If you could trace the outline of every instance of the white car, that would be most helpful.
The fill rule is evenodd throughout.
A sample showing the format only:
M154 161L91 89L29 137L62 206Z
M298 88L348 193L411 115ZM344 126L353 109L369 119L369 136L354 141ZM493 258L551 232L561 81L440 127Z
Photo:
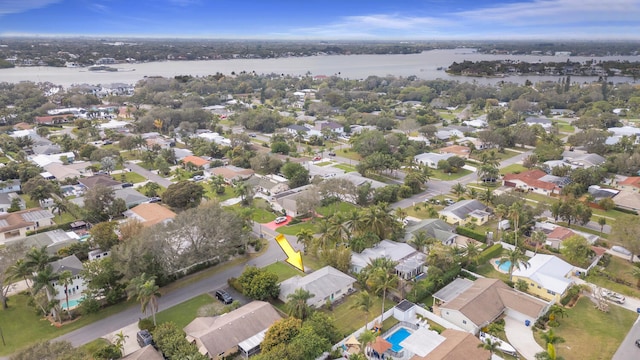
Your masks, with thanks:
M287 217L281 216L283 217L277 217L275 220L275 224L279 224L283 223L287 221Z
M626 300L624 296L615 292L607 290L608 289L601 289L601 295L605 298L611 301L615 302L619 304L623 304Z

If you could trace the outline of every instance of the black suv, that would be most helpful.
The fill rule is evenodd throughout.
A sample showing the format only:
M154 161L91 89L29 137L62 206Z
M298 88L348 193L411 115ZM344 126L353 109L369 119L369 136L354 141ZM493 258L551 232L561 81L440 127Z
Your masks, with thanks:
M148 330L142 330L137 333L136 339L140 347L144 347L148 345L154 345L154 342L152 336Z
M217 299L218 299L225 304L230 304L233 302L233 298L224 290L217 290L215 294Z

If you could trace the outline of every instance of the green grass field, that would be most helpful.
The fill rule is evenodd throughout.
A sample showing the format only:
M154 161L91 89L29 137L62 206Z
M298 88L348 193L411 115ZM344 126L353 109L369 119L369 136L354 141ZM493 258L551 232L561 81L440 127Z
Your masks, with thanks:
M295 236L300 230L304 229L308 229L314 233L316 233L317 229L314 223L310 221L306 221L308 222L303 222L293 225L291 225L281 226L276 229L276 232L286 235L293 235Z
M609 312L605 313L596 309L590 299L582 297L573 308L567 309L568 316L559 319L560 326L554 329L554 333L567 341L556 346L557 354L567 360L588 360L611 359L637 317L636 313L613 305L609 306ZM536 339L541 346L545 345L541 339L539 330L535 335Z
M382 301L380 297L372 296L373 301L373 305L370 309L368 315L363 311L351 308L351 306L356 302L356 294L350 294L344 302L334 307L332 311L325 309L321 310L332 316L335 320L336 326L339 332L345 336L349 335L369 321L373 320L377 316L379 317L381 313ZM385 302L385 311L396 305L393 301L387 300Z
M264 270L270 271L278 276L278 282L281 282L297 275L304 276L305 274L296 269L292 266L285 262L278 261L268 266L264 267ZM304 265L304 259L303 262Z
M264 224L272 221L275 220L276 216L275 214L271 212L261 208L254 208L252 215L252 220L256 222Z
M350 203L344 202L338 202L329 205L317 208L316 212L321 215L327 217L338 212L344 212L342 213L350 212L358 207Z
M314 165L322 167L329 166L334 163L330 161L322 161L324 162L317 163Z
M208 294L202 294L193 298L168 309L161 311L156 314L156 319L158 324L168 322L173 322L181 329L198 316L198 308L199 310L202 306L217 302L214 298Z
M335 151L337 155L338 156L358 161L362 161L362 157L357 153L348 149L339 149Z
M343 170L348 173L349 172L355 172L356 170L355 166L353 166L346 164L335 164L331 167L334 167Z
M472 171L464 169L460 169L457 173L445 173L440 170L432 170L431 175L430 177L436 179L445 180L443 181L455 180L472 173Z
M146 181L147 179L141 175L137 173L133 172L125 172L124 174L124 178L125 182L134 183L140 183ZM120 179L121 175L114 175L115 178Z
M516 173L523 172L527 170L525 167L520 164L515 163L517 164L512 164L500 169L500 173L505 174Z

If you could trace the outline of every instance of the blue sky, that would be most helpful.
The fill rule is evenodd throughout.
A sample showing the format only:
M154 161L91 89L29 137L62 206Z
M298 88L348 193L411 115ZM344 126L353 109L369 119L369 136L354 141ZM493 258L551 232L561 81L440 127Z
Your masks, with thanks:
M612 39L617 40L640 39L640 0L338 0L75 0L0 0L0 36L25 35L54 35L190 37L267 39L358 39L363 40L386 39L427 40L448 39Z

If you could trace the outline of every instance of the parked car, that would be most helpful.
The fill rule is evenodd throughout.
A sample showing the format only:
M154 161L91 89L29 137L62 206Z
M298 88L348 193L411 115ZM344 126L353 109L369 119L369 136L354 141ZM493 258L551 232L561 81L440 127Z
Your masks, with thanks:
M322 157L318 156L317 156L313 158L313 161L318 161L322 160Z
M215 294L217 299L224 303L225 304L231 304L233 301L233 299L229 293L228 293L224 290L217 290Z
M202 175L195 175L197 176L193 176L193 180L195 181L199 181L204 180L204 176Z
M138 343L140 347L144 347L148 345L154 345L154 342L152 336L148 330L141 330L137 332L136 338Z
M249 137L255 138L258 136L256 134L252 133L251 134L250 132Z
M124 183L121 185L122 187L123 188L133 187L135 185L132 183Z
M455 201L451 199L447 198L444 200L447 205L451 205L455 203Z
M605 298L611 301L615 302L619 304L623 304L626 300L624 296L615 292L607 290L608 289L601 289L601 295Z
M635 345L640 348L640 339L638 339L635 341Z
M275 224L279 224L283 223L287 221L287 217L283 216L279 217L278 216L275 220Z
M331 156L336 156L336 153L334 152L329 152L328 155Z
M157 203L162 201L163 200L159 197L152 197L146 202L151 203Z

